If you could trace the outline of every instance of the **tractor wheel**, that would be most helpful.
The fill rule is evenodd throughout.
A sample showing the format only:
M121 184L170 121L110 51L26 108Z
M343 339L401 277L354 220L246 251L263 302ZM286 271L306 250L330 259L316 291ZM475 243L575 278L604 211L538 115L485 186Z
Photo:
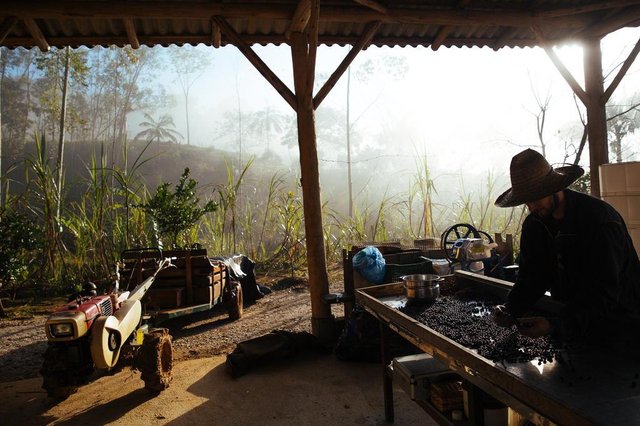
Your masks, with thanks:
M47 391L48 396L57 399L65 399L76 392L81 384L87 381L88 375L78 375L77 366L70 366L67 357L67 352L62 348L53 346L49 346L43 355L44 359L40 372L43 378L42 388Z
M243 299L242 288L240 283L236 281L230 281L230 288L227 294L225 302L229 317L232 320L236 320L241 318L243 314Z
M139 368L141 372L141 377L145 384L146 389L153 392L160 392L167 388L172 378L173 357L172 356L172 339L167 329L152 329L144 336L144 340L139 354L140 358Z

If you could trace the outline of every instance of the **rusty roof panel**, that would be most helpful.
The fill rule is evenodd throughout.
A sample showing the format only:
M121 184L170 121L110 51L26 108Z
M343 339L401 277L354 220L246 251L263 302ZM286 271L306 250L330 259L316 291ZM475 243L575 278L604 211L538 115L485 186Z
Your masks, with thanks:
M640 25L640 0L579 1L574 0L471 0L465 7L461 0L429 0L377 1L388 10L385 14L350 0L321 0L318 40L322 44L355 44L366 30L368 23L380 20L381 24L371 43L377 46L430 46L444 26L448 36L442 41L442 46L461 46L522 47L540 44L531 30L531 25L538 25L547 40L558 43L578 37L600 36L622 27ZM134 0L113 2L89 0L23 0L19 2L7 2L0 11L0 26L16 15L19 21L6 33L2 45L33 47L35 42L23 22L23 18L33 18L49 44L58 47L66 45L126 45L129 41L124 19L131 19L140 44L153 45L212 43L211 20L214 15L224 18L239 36L249 43L276 44L287 43L286 34L300 0L207 1L203 0ZM222 33L222 45L229 43L229 37Z

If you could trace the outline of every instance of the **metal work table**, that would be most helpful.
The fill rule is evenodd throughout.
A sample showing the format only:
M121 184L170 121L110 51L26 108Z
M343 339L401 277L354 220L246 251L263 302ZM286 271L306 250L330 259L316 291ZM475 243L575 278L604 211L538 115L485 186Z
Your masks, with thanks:
M380 321L382 334L383 374L385 401L385 413L388 420L393 420L393 405L391 389L391 379L384 373L389 362L384 336L389 328L425 352L439 359L471 384L506 404L536 424L587 425L593 424L622 425L640 424L640 354L632 351L624 352L603 348L563 354L561 362L557 360L539 365L537 360L524 363L496 363L461 345L398 310L406 301L402 282L386 285L357 289L356 301ZM512 283L462 271L457 271L453 287L458 288L477 286L501 297L506 297ZM551 312L559 307L548 297L544 297L537 307Z

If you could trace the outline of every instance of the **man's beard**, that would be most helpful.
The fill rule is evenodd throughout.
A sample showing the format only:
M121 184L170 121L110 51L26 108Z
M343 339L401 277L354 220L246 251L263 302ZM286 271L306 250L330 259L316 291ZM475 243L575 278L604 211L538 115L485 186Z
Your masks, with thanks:
M553 214L557 209L559 202L559 198L556 192L552 196L552 203L550 207L548 208L541 208L534 211L532 213L540 218L547 218L552 217Z

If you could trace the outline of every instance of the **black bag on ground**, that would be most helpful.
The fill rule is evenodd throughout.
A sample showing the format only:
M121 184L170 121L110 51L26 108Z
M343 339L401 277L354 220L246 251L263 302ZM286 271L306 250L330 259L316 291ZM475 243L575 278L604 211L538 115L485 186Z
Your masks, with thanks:
M224 262L228 269L231 280L240 282L242 289L244 304L251 304L263 297L268 292L263 290L265 288L258 285L256 279L254 270L255 266L255 263L245 255L235 255L231 257L215 257L214 259L220 260Z
M343 361L360 362L381 362L380 331L379 321L360 306L355 305L346 323L342 332L338 338L335 348L335 354L338 359ZM390 356L394 357L419 353L420 350L397 334L390 332L387 336L387 346Z
M268 334L238 343L233 352L227 355L226 366L232 377L236 378L245 374L257 366L261 366L292 358L304 353L312 352L319 353L327 353L327 349L323 346L317 338L311 334L306 332L292 332L281 330L274 330Z

